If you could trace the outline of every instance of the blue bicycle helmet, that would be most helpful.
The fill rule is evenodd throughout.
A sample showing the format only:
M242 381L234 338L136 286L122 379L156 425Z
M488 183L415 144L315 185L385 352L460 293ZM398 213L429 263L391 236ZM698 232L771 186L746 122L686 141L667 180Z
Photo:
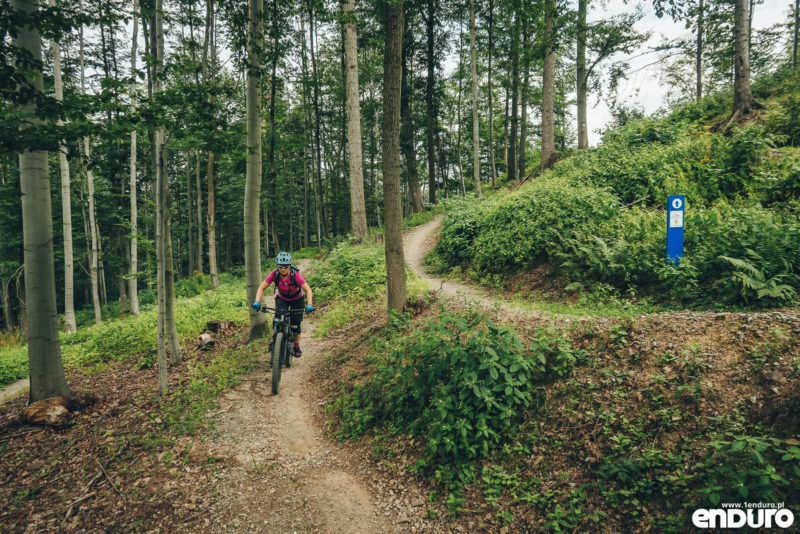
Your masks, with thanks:
M278 265L291 265L293 262L291 255L288 252L282 251L276 256L275 260Z

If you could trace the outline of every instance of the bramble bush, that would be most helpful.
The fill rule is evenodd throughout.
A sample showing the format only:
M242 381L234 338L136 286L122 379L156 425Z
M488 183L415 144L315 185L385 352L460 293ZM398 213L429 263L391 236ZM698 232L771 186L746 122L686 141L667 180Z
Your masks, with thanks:
M309 284L314 292L315 302L328 302L338 299L345 298L362 300L374 297L385 291L386 275L384 248L369 244L365 244L353 246L346 242L342 242L329 253L326 264L319 264L307 278Z

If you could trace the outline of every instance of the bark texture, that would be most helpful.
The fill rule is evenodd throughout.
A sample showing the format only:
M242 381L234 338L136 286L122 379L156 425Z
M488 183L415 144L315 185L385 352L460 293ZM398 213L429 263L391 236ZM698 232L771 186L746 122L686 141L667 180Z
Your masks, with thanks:
M545 0L544 7L545 28L543 37L545 44L542 97L542 132L541 169L549 169L556 161L555 144L554 105L555 91L555 53L553 49L554 36L553 31L553 21L555 14L554 0Z
M350 186L351 200L351 222L352 232L355 237L362 239L367 236L366 207L365 209L360 113L359 92L357 34L355 18L355 0L347 0L343 6L343 12L345 23L346 89L347 111L347 137L349 153Z
M385 219L386 236L385 249L387 276L387 309L402 312L406 303L406 285L404 256L402 238L402 203L400 189L399 137L402 69L402 51L404 20L403 2L385 4L384 98L383 107L383 163Z
M263 0L249 0L249 17L246 95L247 131L247 154L244 211L244 234L246 286L249 303L254 302L257 290L262 280L260 252L259 221L259 201L261 186L262 161L260 87L260 69L263 50ZM250 341L264 336L268 333L264 315L250 308Z
M478 103L478 90L477 65L475 35L475 7L474 0L470 0L470 43L471 65L472 89L473 140L473 177L475 185L475 193L479 199L482 195L480 177L479 126Z
M19 165L22 203L25 283L26 287L28 323L27 334L30 383L29 402L35 402L46 398L70 394L70 389L66 381L61 357L57 327L55 279L51 203L47 152L40 150L23 150L19 156ZM13 40L13 46L20 49L37 61L41 61L41 37L37 31L22 26ZM34 16L38 10L37 5L28 0L14 0L14 9L29 17ZM34 93L43 93L43 84L42 72L34 72L29 82ZM28 100L20 106L29 117L35 114L37 107L35 95L29 92ZM31 119L21 125L22 129L32 126L37 119Z

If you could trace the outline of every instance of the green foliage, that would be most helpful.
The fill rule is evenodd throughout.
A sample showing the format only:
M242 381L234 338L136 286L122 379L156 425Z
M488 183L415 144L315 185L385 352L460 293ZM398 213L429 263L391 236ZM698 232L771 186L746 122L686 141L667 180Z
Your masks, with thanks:
M340 436L353 438L361 435L371 427L384 426L395 432L404 431L426 439L426 449L416 470L429 473L436 466L435 476L448 484L465 483L472 475L468 465L472 460L488 455L532 405L535 397L534 376L543 365L526 353L521 341L508 327L496 325L482 315L456 315L443 311L435 320L427 321L421 330L408 337L400 337L396 346L383 357L377 356L374 376L339 401L342 418Z
M523 267L548 256L548 251L558 242L585 228L600 224L614 215L618 208L618 203L610 193L590 186L574 186L564 181L554 180L534 183L505 196L475 208L467 204L454 205L444 222L440 240L436 248L436 253L450 262L471 260L479 270L495 272L499 269Z
M319 265L307 279L314 292L315 302L329 302L336 299L351 299L361 300L371 298L385 291L385 280L386 276L384 252L382 247L367 244L352 246L344 242L333 249L330 253L325 264Z
M127 362L139 362L140 367L148 367L154 363L157 346L157 313L155 309L143 307L140 316L125 316L80 329L74 334L61 334L62 357L66 366L85 367L113 360ZM195 338L210 320L227 320L244 323L247 319L244 284L242 280L221 277L223 284L213 292L204 292L191 298L177 298L175 305L177 331L183 341ZM27 376L27 347L0 350L0 383L4 384Z
M795 445L785 446L782 440L764 436L752 436L727 433L719 439L714 439L705 444L707 451L702 461L697 465L698 477L704 486L698 491L705 496L710 504L716 506L719 502L747 500L757 502L782 502L788 495L800 492L800 449Z
M173 390L162 406L163 420L173 431L184 434L194 434L204 429L207 424L207 412L215 406L215 400L222 392L238 383L240 375L246 373L259 355L250 344L217 352L212 352L209 360L195 360L191 362L188 376L184 385Z
M770 131L783 136L785 144L796 147L800 145L800 90L796 89L778 98L769 104L764 123L767 129Z
M27 377L28 375L28 359L27 346L0 349L0 385L6 385Z

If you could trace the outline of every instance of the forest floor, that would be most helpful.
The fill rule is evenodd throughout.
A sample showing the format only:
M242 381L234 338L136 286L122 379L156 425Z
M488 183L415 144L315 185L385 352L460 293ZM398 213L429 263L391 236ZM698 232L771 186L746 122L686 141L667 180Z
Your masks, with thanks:
M353 347L354 338L386 321L381 317L362 317L326 338L313 338L314 316L304 321L303 355L283 374L279 395L271 395L266 341L245 346L247 326L234 327L218 337L211 351L188 346L182 365L170 370L171 391L190 386L193 364L233 350L251 354L250 368L205 416L208 429L176 435L167 430L155 391L156 371L113 366L93 375L71 371L68 378L74 390L96 392L101 401L64 429L21 425L17 417L25 402L24 395L0 407L0 532L360 532L522 532L542 529L534 511L516 510L515 525L505 525L477 494L467 495L466 514L454 518L435 495L433 484L410 475L406 470L420 444L393 442L394 455L380 458L373 442L338 442L332 434L331 416L324 410L353 369L332 365L330 355L367 350ZM785 349L795 353L800 332L800 314L794 309L747 314L685 312L644 316L627 329L626 350L652 354L694 343L727 364L714 374L710 397L699 402L700 412L748 398L754 413L773 421L783 419L789 430L796 427L800 403L785 363L765 367L754 382L741 379L751 371L736 365L739 356L773 339L769 331L779 325L790 337ZM522 333L550 324L591 323L600 333L620 319L561 317L500 304L467 285L430 276L422 268L422 256L432 246L438 224L435 220L405 234L406 263L445 300L461 307L460 301L475 301ZM551 471L575 471L562 482L573 485L582 475L566 458L574 452L567 447L563 458L549 458ZM531 455L533 470L547 453ZM555 398L551 418L561 420ZM554 437L573 443L567 432ZM357 356L347 365L359 365Z

